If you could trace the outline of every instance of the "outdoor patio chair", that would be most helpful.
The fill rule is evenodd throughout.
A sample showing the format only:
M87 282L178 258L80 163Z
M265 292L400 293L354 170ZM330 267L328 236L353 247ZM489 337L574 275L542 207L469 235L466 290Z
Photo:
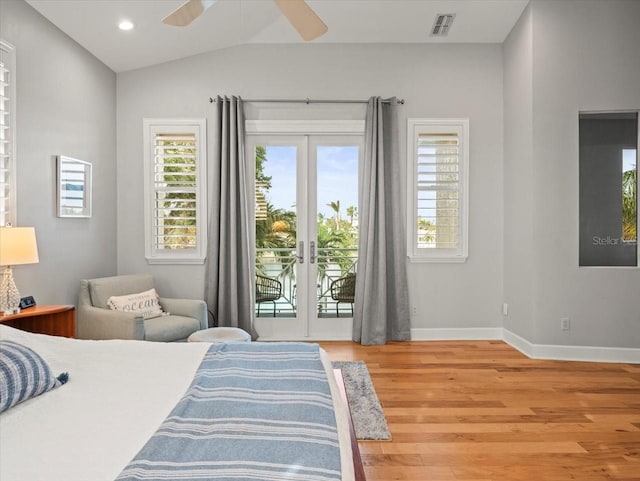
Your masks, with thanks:
M256 275L256 299L255 301L258 305L257 317L260 317L260 307L262 302L273 302L273 317L276 317L276 302L282 295L282 284L278 280L260 275Z
M353 317L353 305L355 296L356 274L354 273L350 273L342 277L331 282L330 288L332 300L336 301L336 311L337 317L340 317L339 312L339 303L351 303L351 313Z

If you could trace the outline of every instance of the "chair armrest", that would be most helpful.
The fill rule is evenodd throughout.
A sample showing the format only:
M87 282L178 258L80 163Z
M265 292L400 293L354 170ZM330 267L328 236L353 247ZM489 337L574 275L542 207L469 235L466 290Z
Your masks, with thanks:
M159 297L159 301L164 311L168 312L173 315L176 315L198 319L202 330L208 328L208 320L207 307L205 302L201 300L186 299L168 298Z
M79 305L77 313L77 335L79 339L117 339L144 340L145 336L144 323L143 317L132 313L101 308L85 305Z

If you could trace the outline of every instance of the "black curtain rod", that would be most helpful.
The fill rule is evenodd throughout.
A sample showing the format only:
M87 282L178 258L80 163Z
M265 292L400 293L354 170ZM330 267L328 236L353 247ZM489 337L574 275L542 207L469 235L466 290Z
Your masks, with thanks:
M245 102L258 103L300 103L309 104L313 103L328 104L351 104L368 103L368 100L335 100L313 99L305 98L307 99L241 99ZM405 100L403 99L397 99L395 103L404 105ZM382 103L391 103L391 99L384 99ZM210 103L216 102L217 100L211 97L209 99Z

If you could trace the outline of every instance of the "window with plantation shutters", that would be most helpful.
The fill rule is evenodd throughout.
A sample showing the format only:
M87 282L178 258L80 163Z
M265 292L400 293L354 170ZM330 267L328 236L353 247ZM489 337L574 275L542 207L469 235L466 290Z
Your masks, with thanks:
M205 255L206 205L204 186L206 177L205 170L205 120L180 119L161 120L155 119L145 119L145 164L146 190L145 194L146 208L146 258L149 263L203 263Z
M468 126L468 119L448 119L444 120L418 119L409 119L408 124L408 204L408 251L411 261L438 262L464 262L468 255Z
M15 52L14 47L4 41L0 40L0 226L14 225L16 220L15 141Z

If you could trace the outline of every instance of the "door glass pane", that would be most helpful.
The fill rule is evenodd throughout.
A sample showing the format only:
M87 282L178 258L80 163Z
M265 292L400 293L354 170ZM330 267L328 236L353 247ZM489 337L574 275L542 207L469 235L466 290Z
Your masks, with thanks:
M295 146L277 146L267 145L255 147L256 179L255 186L256 282L256 317L295 317L296 307L296 227L297 223L296 200L296 164L297 150Z
M317 270L317 317L351 317L355 287L355 275L357 267L358 227L358 146L318 146L317 151Z

